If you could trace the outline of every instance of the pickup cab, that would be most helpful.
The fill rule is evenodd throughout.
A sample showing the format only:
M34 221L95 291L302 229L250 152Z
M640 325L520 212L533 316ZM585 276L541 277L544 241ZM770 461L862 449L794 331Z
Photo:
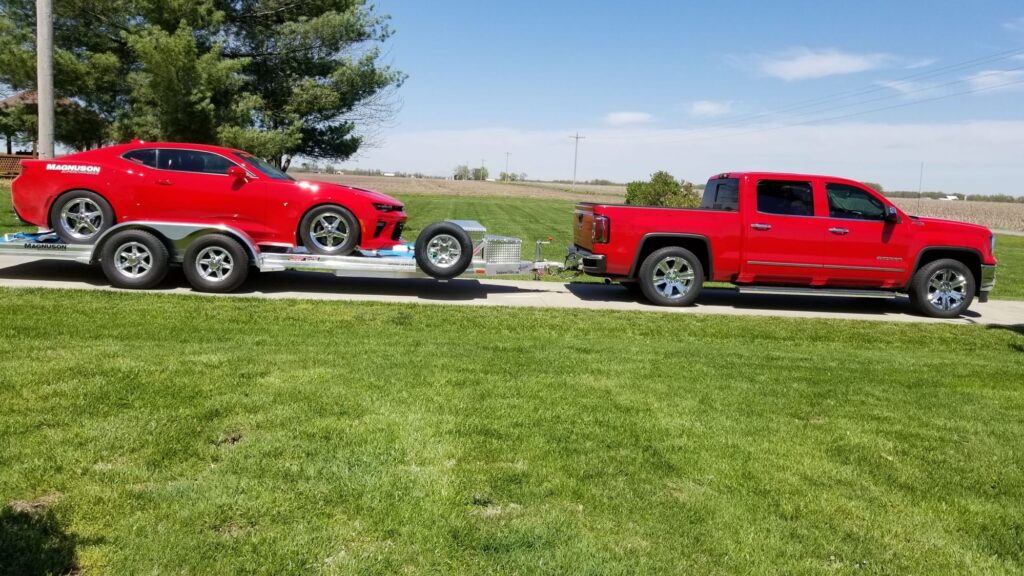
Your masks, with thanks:
M975 297L984 302L995 283L994 233L981 225L907 215L878 192L856 181L835 177L795 174L746 172L720 174L708 180L699 209L581 203L576 206L574 217L574 245L568 250L584 273L614 280L638 292L655 304L669 306L692 305L706 281L733 283L743 292L865 297L893 297L904 292L920 312L928 316L950 318L965 312Z

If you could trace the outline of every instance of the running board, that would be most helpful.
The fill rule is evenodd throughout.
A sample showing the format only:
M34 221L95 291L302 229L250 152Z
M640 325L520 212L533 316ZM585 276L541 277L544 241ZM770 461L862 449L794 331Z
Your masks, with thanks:
M821 288L787 287L753 286L737 286L737 292L744 294L783 295L861 298L894 299L898 293L890 291L855 289Z

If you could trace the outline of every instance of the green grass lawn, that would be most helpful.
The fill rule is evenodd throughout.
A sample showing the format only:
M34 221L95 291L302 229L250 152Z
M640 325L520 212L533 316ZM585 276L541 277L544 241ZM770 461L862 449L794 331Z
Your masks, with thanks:
M302 574L315 573L889 573L1010 573L1024 571L1024 380L1024 336L1011 330L968 326L463 307L308 302L76 291L0 290L0 503L19 501L0 515L0 574L16 573L28 562L46 563L58 574L79 566L86 573Z
M528 199L491 197L443 196L427 195L398 195L406 205L410 218L405 237L413 239L425 225L439 220L450 219L479 220L491 233L518 237L523 240L523 257L531 260L534 256L534 241L552 239L551 244L543 247L542 254L545 259L561 261L565 258L565 247L572 243L572 217L574 202L562 200ZM994 299L1024 299L1024 237L1000 236L997 242L997 256L1000 264L997 276L997 287L993 294ZM14 217L10 204L9 182L0 182L0 233L28 229ZM572 278L578 281L596 280L585 276L561 275L562 282Z

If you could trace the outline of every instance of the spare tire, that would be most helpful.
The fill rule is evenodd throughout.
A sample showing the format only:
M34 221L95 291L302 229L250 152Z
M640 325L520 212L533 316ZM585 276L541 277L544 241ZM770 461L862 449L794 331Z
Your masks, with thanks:
M437 279L450 279L460 275L468 268L471 263L473 255L473 246L469 234L461 227L450 222L436 222L423 229L417 238L415 244L415 256L417 263L422 270L430 276Z

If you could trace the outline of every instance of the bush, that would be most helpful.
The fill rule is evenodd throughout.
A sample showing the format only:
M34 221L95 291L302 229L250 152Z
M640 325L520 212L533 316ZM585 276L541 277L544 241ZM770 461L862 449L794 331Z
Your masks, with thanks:
M700 205L700 199L695 192L691 183L677 181L674 177L664 171L659 171L652 175L649 182L635 181L627 184L625 202L629 205L680 207L692 208Z

